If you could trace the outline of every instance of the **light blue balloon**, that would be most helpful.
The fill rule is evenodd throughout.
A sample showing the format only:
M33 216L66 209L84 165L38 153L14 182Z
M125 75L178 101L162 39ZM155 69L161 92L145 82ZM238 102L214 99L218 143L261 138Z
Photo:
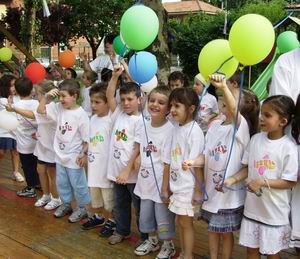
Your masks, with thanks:
M129 62L129 73L133 80L140 84L146 83L147 82L151 80L157 72L158 66L156 57L152 54L148 52L144 51L139 51L141 52L138 52L132 56Z

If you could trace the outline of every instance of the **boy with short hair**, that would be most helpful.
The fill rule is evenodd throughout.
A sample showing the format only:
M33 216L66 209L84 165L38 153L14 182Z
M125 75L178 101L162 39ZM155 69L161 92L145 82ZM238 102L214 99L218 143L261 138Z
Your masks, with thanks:
M130 159L135 147L134 143L138 133L140 132L139 128L140 124L139 122L140 118L139 108L140 100L140 91L139 86L135 83L125 83L120 90L120 96L121 102L118 106L115 97L115 92L119 76L122 74L122 68L117 68L113 73L112 79L109 83L106 94L109 107L112 113L112 121L114 125L112 133L112 137L110 147L110 154L108 168L108 179L114 182L115 202L114 213L116 224L116 230L112 236L110 236L109 241L110 244L117 244L130 234L131 216L131 203L132 201L135 208L137 223L138 223L140 207L140 199L133 193L137 179L137 172L133 170L131 171L125 169ZM147 239L147 234L142 234L142 239Z
M24 117L19 116L20 123L16 130L17 151L19 152L20 159L27 185L21 190L17 192L17 196L32 198L36 197L35 188L39 186L40 183L37 171L37 158L33 154L35 149L36 141L33 137L36 131L37 127L36 121L32 119L28 119ZM35 111L39 104L37 100L33 100L31 96L33 88L33 84L29 79L25 78L20 78L15 81L15 89L21 100L17 102L12 106L14 110L18 108L26 110Z
M175 71L171 73L168 78L168 85L171 91L177 88L188 87L188 81L186 77L182 72L178 71Z
M89 119L86 113L76 102L80 95L80 86L78 82L72 79L66 79L59 85L59 89L54 89L45 95L53 96L59 96L60 103L56 103L52 102L46 105L46 100L45 96L41 100L37 112L43 114L45 114L53 120L57 122L57 126L54 141L54 146L57 176L56 179L57 188L63 204L54 212L54 217L59 218L71 213L73 214L68 219L70 223L79 222L83 218L87 217L85 206L90 203L90 198L84 168L87 156L89 133ZM71 203L74 195L78 208L72 213Z
M109 152L109 147L111 135L111 130L112 124L109 112L109 108L106 96L107 83L99 83L91 87L90 92L91 104L93 115L90 120L89 142L88 155L88 186L90 187L91 201L91 208L88 212L94 212L94 215L90 217L85 223L81 225L82 229L87 230L96 227L104 225L99 234L104 237L109 237L115 229L115 221L113 220L112 211L114 204L114 200L113 183L107 179L107 171Z

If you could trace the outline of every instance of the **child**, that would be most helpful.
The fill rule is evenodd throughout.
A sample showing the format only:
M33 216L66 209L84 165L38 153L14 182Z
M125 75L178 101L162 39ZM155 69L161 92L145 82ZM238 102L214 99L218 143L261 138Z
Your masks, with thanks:
M97 78L97 74L95 72L91 71L85 71L82 76L82 82L84 86L81 93L83 97L83 101L81 105L83 109L87 112L89 116L92 114L91 107L90 96L89 92L91 87L95 82Z
M257 130L259 107L259 103L257 98L252 92L244 90L242 94L240 113L238 111L237 102L226 83L225 79L220 75L213 75L210 79L211 83L222 93L224 100L222 112L225 114L225 121L219 119L212 122L207 132L204 156L202 155L195 161L190 161L192 165L201 164L201 158L203 163L205 158L205 188L209 199L203 203L201 213L201 218L208 223L208 232L210 255L212 259L218 258L220 242L223 238L222 258L231 258L234 241L233 236L233 231L237 231L240 227L242 217L245 195L245 191L238 185L233 186L233 190L222 190L223 184L223 179L231 176L242 168L241 160L250 138ZM228 157L230 152L234 130L234 125L237 112L238 112L237 129L234 140L232 149L231 158ZM229 162L226 169L227 161ZM217 191L221 190L225 192Z
M12 178L18 182L22 182L24 181L24 177L19 173L19 155L16 149L16 137L14 133L0 128L0 161L4 156L6 151L9 150L11 154L13 172L12 174ZM14 83L15 81L15 77L11 75L3 75L0 79L0 111L5 109L5 107L8 103L8 99L10 95L11 97L15 91Z
M89 118L82 108L75 103L80 94L80 87L79 83L71 79L66 79L59 85L59 89L53 89L45 96L41 98L37 112L48 116L57 123L56 131L54 139L54 145L57 178L56 179L57 188L63 204L54 212L54 217L59 218L72 212L71 204L74 194L77 205L77 208L68 219L70 223L76 222L87 216L85 206L90 203L90 198L85 174L83 166L84 166L87 156L89 133ZM59 95L60 104L52 102L46 105L46 97L51 96L53 97Z
M40 207L45 206L44 209L47 210L53 210L61 205L61 201L58 195L56 188L55 154L53 148L54 137L56 128L56 123L48 118L39 114L36 111L32 111L19 108L15 108L14 111L19 114L27 118L31 119L35 119L38 125L36 134L37 142L35 147L34 154L37 158L37 170L43 193L42 197L35 202L35 207ZM53 82L49 80L44 80L35 86L35 90L39 101L41 99L42 95L55 88Z
M77 74L75 70L71 68L66 68L63 72L65 73L63 74L65 79L75 79L77 78Z
M278 252L289 247L289 240L291 232L289 219L290 209L290 201L291 189L295 184L297 180L298 165L297 148L293 142L288 136L284 134L284 130L291 121L295 111L295 106L293 101L290 97L280 95L267 98L263 103L261 111L260 125L262 132L253 136L243 157L242 163L248 166L227 180L226 185L229 186L246 178L247 176L247 187L249 191L246 196L244 214L241 227L240 236L240 244L247 247L247 254L248 258L259 258L261 254L265 254L269 258L280 258ZM299 133L293 137L298 138Z
M194 231L193 226L194 208L194 204L200 200L202 195L200 188L202 183L202 172L200 168L192 169L188 172L184 172L181 165L184 160L192 158L202 153L204 146L204 136L202 131L194 119L196 118L199 103L199 99L195 91L189 88L180 88L172 91L169 100L170 110L172 117L177 123L172 132L171 160L170 169L170 177L164 175L164 180L162 194L163 197L167 196L168 191L165 184L169 177L170 189L172 193L170 199L169 210L177 215L180 231L180 239L182 252L180 258L189 259L193 258L192 254L194 243Z
M203 95L203 93L204 87L208 84L200 73L194 77L194 88L199 97L200 102L200 106L199 108L197 121L200 127L204 133L206 133L209 125L210 121L218 115L219 111L218 107L217 96L215 92L215 88L214 88L210 86Z
M299 204L300 190L300 141L299 137L300 131L300 95L299 93L296 104L295 115L292 125L293 130L292 134L298 146L298 182L296 186L294 188L292 193L291 210L292 231L291 238L290 246L296 248L298 253L298 258L299 256L300 242L300 224L299 218L300 208Z
M149 233L149 237L135 249L135 254L141 256L148 254L159 249L159 244L157 234L164 242L159 253L156 257L157 259L170 258L175 254L175 250L172 239L175 235L175 215L168 210L167 204L164 204L161 198L161 191L163 175L164 171L169 172L170 166L171 138L171 134L173 127L171 123L165 118L168 112L168 98L171 91L165 86L160 86L151 91L148 98L148 109L151 116L151 121L145 121L145 126L141 120L140 123L144 126L140 127L141 132L136 134L138 137L136 145L135 152L128 163L127 170L131 172L131 167L139 153L141 157L141 165L139 171L137 182L134 193L141 198L140 223L140 232Z
M107 89L107 99L112 115L112 121L114 125L112 133L112 137L110 147L110 154L108 168L108 179L114 182L115 205L114 210L114 214L116 222L116 230L112 236L108 240L110 244L117 244L130 234L131 216L131 201L135 207L137 222L139 218L140 204L140 199L133 193L138 174L133 170L129 171L124 170L134 150L134 143L137 132L140 132L139 128L139 123L140 115L139 111L140 97L140 90L137 84L133 83L128 83L123 85L120 90L120 96L121 100L120 107L117 103L115 97L116 88L119 76L123 73L120 67L113 72L113 75ZM142 239L147 239L147 235L142 235Z
M33 198L36 197L35 188L40 186L39 179L37 171L37 159L33 154L35 149L36 141L32 136L35 135L37 127L36 121L22 117L20 117L20 123L16 130L17 150L19 153L21 163L27 184L28 185L21 190L17 192L17 196ZM33 86L32 82L26 78L18 78L15 83L15 88L16 92L20 97L20 101L14 104L13 105L13 109L18 109L18 108L32 111L36 110L39 104L37 100L32 100L31 97Z
M113 183L107 179L107 170L109 151L109 145L110 141L112 124L109 112L106 95L107 83L99 83L90 88L90 92L92 111L94 115L91 117L90 124L90 128L88 156L88 186L90 187L91 201L92 207L95 214L91 217L82 225L82 229L87 230L99 226L105 225L100 232L100 236L108 237L112 234L115 228L115 223L113 219L112 210L114 203ZM105 224L105 218L107 219ZM105 216L104 218L101 214Z
M174 90L176 88L188 87L188 84L186 76L181 72L179 71L175 71L171 73L168 78L168 85L171 90Z

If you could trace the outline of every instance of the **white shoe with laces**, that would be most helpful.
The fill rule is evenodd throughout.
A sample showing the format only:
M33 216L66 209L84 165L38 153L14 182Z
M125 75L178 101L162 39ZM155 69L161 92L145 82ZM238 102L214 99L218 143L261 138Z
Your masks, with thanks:
M160 246L159 247L158 241L156 244L152 242L148 239L142 243L135 249L134 253L139 256L143 256L148 254L150 253L158 250Z
M41 207L47 204L51 201L51 196L49 195L45 195L45 194L39 199L38 199L34 205L36 207Z
M171 259L176 253L176 251L173 243L172 241L167 243L164 242L159 253L156 257L156 259Z
M53 210L59 207L62 203L61 199L59 198L54 198L52 197L51 201L43 208L46 210Z
M24 182L24 178L21 173L17 172L13 172L12 175L12 179L18 182Z

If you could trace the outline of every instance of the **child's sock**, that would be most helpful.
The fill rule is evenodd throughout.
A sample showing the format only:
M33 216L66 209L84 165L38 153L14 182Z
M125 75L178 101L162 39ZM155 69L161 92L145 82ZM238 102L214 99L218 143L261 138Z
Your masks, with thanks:
M158 237L156 236L149 236L149 241L150 239L151 243L156 244L158 243Z

